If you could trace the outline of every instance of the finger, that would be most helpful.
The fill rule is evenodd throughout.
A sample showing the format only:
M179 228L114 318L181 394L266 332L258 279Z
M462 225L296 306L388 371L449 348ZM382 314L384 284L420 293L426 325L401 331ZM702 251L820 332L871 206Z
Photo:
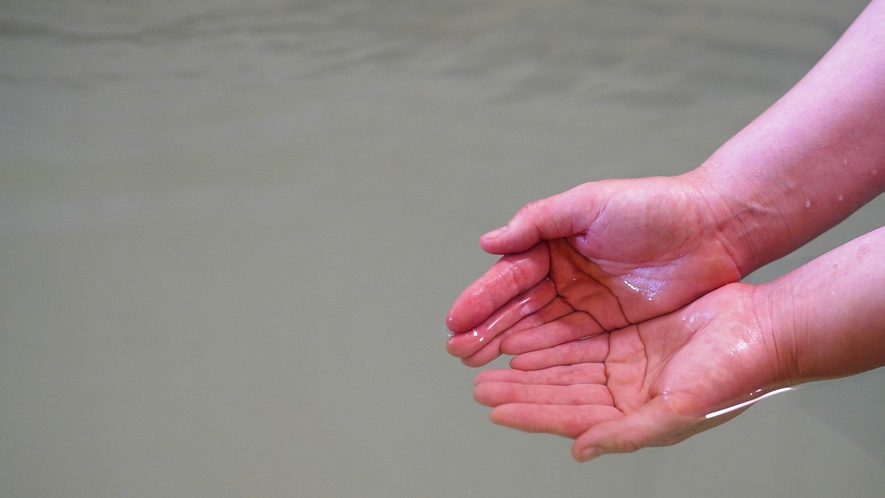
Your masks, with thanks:
M469 331L490 317L494 312L520 294L527 291L546 278L549 272L549 255L546 245L542 244L521 253L504 256L497 262L478 280L466 288L456 300L448 314L446 321L448 329L457 334Z
M585 363L574 365L553 367L541 370L528 371L509 369L498 369L482 371L475 379L475 385L487 382L506 382L522 384L548 385L605 384L606 380L604 363Z
M561 298L557 297L543 308L535 313L525 317L507 331L498 336L503 342L508 340L508 338L527 333L543 325L560 319L574 312L573 308ZM521 339L518 344L528 343L526 350L541 349L542 346L538 346L533 342L527 339L523 340ZM539 339L543 340L543 336Z
M575 439L594 425L622 418L623 414L617 409L611 406L599 405L583 405L575 406L553 405L523 404L506 404L494 408L490 414L490 419L494 423L526 432L542 432Z
M488 318L484 322L467 332L456 334L449 338L446 347L450 354L457 357L464 357L473 354L498 335L511 327L524 318L543 308L556 297L556 288L549 279L545 279L536 285L499 308Z
M514 357L510 363L511 368L522 370L538 370L558 366L573 365L585 363L602 363L609 354L609 340L610 334L605 333L593 337L572 342L549 348L521 354Z
M503 227L481 236L480 245L486 251L493 254L506 254L524 251L541 241L570 236L585 232L597 217L602 205L589 191L600 188L588 183L554 196L533 202L521 208L513 218Z
M573 312L556 320L525 331L508 338L501 346L502 352L506 354L516 355L535 350L546 349L583 338L597 335L603 332L603 328L589 314L581 312Z
M663 398L655 398L648 403L622 419L598 424L591 427L574 442L572 449L573 457L579 461L586 461L603 454L632 452L644 447L671 444L681 441L705 429L725 421L704 420L703 416L692 416L677 413L671 408L672 404Z
M615 406L611 393L605 385L597 384L575 384L568 386L558 386L527 384L515 384L511 382L484 382L473 388L473 398L478 403L488 406L496 406L514 403L529 403L537 405L598 405Z
M574 310L561 299L555 299L540 310L525 317L506 330L500 333L474 353L461 358L462 363L471 367L478 367L489 363L502 354L501 345L507 338L520 333L525 330L533 329L543 324L558 319Z
M486 365L501 355L500 345L506 338L511 330L507 330L495 337L489 342L475 352L459 359L466 366L475 368Z

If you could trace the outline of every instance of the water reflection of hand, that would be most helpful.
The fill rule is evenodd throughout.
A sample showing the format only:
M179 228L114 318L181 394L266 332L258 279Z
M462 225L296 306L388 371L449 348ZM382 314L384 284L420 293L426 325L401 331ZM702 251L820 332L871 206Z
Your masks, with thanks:
M572 449L575 459L587 460L603 453L627 452L648 446L670 445L729 420L743 410L737 410L709 419L707 415L761 393L760 386L768 389L787 383L778 369L779 361L770 332L757 323L753 300L753 287L746 284L732 284L710 293L683 309L669 315L593 337L519 355L512 360L513 369L487 370L477 376L474 397L479 403L494 407L490 418L496 423L525 431L550 433L576 439Z
M469 366L481 366L503 353L514 354L556 345L605 331L615 330L674 311L711 290L740 279L742 275L730 251L729 242L719 229L724 223L713 218L710 201L682 177L607 181L585 184L564 193L527 205L501 230L482 236L481 247L492 254L507 254L462 293L453 306L446 321L453 334L447 344L448 351Z

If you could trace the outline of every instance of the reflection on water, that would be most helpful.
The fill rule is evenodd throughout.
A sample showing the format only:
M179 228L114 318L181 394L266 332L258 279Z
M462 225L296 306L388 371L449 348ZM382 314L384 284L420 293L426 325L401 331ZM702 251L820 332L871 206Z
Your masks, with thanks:
M784 0L545 0L420 2L415 0L213 1L9 0L0 5L0 398L0 496L176 495L417 496L568 496L585 489L621 496L878 496L885 485L881 419L883 371L766 400L725 426L669 450L652 450L575 467L561 439L536 438L492 427L469 397L472 374L444 354L441 319L454 296L491 262L476 249L475 238L527 202L589 179L679 173L694 166L791 86L819 58L863 7L864 1ZM879 199L824 237L748 278L764 282L881 223L885 205Z

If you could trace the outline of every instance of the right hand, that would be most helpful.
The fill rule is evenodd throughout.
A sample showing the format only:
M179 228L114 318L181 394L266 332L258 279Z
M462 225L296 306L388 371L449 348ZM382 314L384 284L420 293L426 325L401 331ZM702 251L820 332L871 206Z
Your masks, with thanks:
M760 319L771 300L757 295L758 288L747 284L732 284L710 293L674 313L598 336L516 356L511 363L514 368L482 371L477 377L474 396L477 401L493 408L490 417L496 423L523 431L549 433L575 439L572 451L575 459L585 461L605 453L631 452L644 447L670 445L730 420L746 409L739 404L760 399L763 394L795 382L790 334L780 337L769 321Z
M677 310L710 291L743 278L734 244L723 231L729 225L715 216L729 210L720 208L714 212L712 199L683 177L612 180L584 184L555 196L526 205L503 228L482 236L480 246L489 253L505 255L459 296L448 315L447 326L454 335L447 341L447 350L468 366L482 366L502 354L515 354L545 348L645 321Z

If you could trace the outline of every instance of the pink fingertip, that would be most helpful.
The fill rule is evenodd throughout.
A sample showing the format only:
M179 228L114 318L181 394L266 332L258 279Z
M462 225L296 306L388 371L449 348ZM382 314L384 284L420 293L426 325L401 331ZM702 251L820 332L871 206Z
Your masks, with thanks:
M597 446L592 446L585 449L578 454L575 459L580 462L586 462L598 457L600 456L605 452Z
M446 350L452 355L461 358L471 355L481 348L486 339L485 335L476 329L464 333L454 334L449 338L446 344Z
M507 230L507 225L502 227L498 228L487 233L482 236L483 239L488 240L492 240L498 238L504 234Z

